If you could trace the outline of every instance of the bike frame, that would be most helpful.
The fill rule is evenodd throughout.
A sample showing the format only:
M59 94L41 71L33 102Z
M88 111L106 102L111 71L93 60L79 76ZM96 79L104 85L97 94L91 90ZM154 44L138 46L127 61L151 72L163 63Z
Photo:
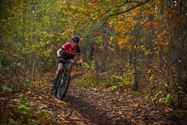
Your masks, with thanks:
M70 69L71 71L71 66L72 66L70 62L67 61L63 66L63 71L61 75L60 74L60 78L57 82L57 84L55 88L55 96L60 99L63 99L65 96L69 87L70 81L70 71L71 73Z

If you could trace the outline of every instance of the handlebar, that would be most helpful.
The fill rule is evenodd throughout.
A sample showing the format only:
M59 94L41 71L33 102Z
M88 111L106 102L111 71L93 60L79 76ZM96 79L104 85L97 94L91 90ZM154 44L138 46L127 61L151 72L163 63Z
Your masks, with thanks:
M65 59L61 57L56 57L59 59L63 60L63 62L68 63L70 63L78 67L81 66L82 66L82 64L74 61L73 63L71 60L72 59L65 60Z

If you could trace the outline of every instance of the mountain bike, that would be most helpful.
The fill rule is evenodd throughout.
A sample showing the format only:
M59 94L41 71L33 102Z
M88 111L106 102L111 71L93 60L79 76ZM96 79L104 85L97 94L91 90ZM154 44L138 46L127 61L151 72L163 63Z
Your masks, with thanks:
M59 99L63 99L65 96L68 90L70 82L70 67L71 67L73 63L72 64L69 60L64 62L66 63L63 65L63 71L60 76L59 80L57 80L56 84L55 82L54 91L54 95Z

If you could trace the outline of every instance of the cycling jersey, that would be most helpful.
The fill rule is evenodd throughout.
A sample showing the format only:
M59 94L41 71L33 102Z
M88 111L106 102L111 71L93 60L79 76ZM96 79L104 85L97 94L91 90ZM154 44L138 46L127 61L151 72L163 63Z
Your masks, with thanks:
M69 58L74 58L75 55L80 53L80 49L79 45L74 46L72 42L66 42L63 46L62 44L62 48L61 46L62 50L65 50L61 53L65 55L64 56L68 57Z
M73 59L76 55L80 58L83 58L82 54L81 56L80 54L81 50L79 45L75 45L77 46L73 45L73 43L69 41L66 42L66 43L61 46L62 52L61 53L61 57L66 60L71 59ZM61 60L60 62L62 62Z

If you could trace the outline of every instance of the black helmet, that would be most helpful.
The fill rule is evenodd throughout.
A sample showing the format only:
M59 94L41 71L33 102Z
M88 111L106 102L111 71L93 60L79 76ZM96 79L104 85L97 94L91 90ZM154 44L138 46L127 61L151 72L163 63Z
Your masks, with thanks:
M81 39L77 36L74 36L71 38L73 42L77 42L77 44L80 40Z

